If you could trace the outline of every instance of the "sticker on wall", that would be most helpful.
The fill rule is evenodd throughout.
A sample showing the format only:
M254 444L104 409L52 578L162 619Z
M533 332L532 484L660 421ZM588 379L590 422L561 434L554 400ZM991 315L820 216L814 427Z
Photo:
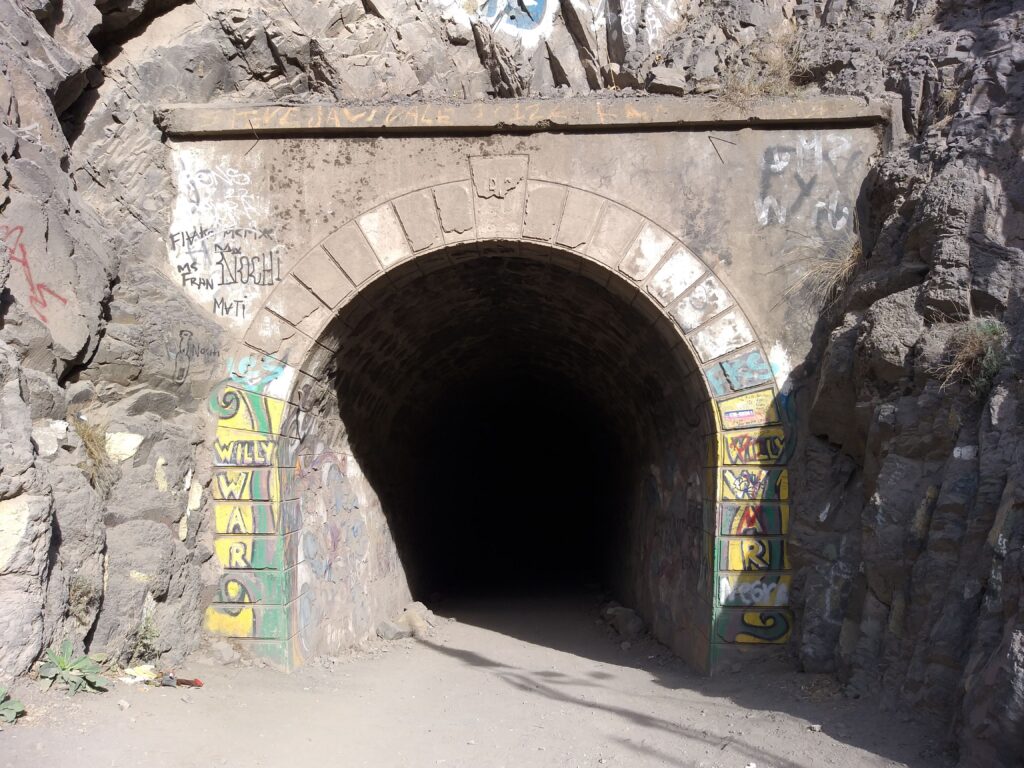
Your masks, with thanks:
M722 427L727 430L748 427L762 426L779 422L777 409L775 401L776 395L774 389L765 389L747 393L717 402Z

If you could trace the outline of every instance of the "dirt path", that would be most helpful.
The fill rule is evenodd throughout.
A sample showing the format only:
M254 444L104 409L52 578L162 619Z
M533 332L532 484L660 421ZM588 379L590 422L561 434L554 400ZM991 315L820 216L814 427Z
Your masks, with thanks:
M591 766L716 766L723 768L792 768L808 766L942 766L926 730L879 711L874 703L843 698L827 678L778 671L727 675L710 680L693 675L653 643L641 642L625 651L597 617L595 604L553 601L508 606L500 612L473 605L443 606L440 613L459 615L423 639L406 639L289 675L254 667L189 664L178 673L202 677L207 687L194 691L121 685L105 695L80 695L72 699L20 689L33 714L0 733L0 766L94 767L107 766L327 766L379 768L515 768Z

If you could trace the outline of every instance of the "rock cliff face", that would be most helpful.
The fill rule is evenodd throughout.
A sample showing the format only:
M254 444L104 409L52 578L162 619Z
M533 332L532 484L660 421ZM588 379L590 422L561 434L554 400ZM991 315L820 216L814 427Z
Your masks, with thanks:
M457 2L400 0L258 1L0 0L0 150L4 163L0 218L0 550L0 675L21 674L56 636L128 657L143 642L178 657L199 644L202 584L212 581L203 499L206 445L195 413L222 371L218 325L197 318L184 294L159 273L174 177L152 112L157 105L218 101L476 99L634 89L678 95L707 94L734 101L795 94L842 93L892 99L901 118L895 149L878 163L858 205L861 239L847 271L827 287L815 352L792 379L801 414L794 524L796 655L803 669L840 673L851 695L880 692L886 705L955 725L963 765L1016 765L1024 749L1024 438L1021 370L1024 268L1024 11L1008 0L539 0L533 3L488 2L471 15ZM967 359L967 376L950 366Z
M866 45L844 62L857 23L809 35L809 70L828 73L826 87L857 90L883 87L900 95L908 138L903 148L884 160L864 194L861 213L864 259L821 327L820 356L811 366L802 395L809 417L801 444L805 467L798 504L796 545L803 554L801 661L806 669L837 670L849 681L849 692L881 692L885 704L957 723L964 765L1011 764L1024 752L1021 601L1022 597L1021 433L1019 361L1024 230L1021 225L1021 118L1022 100L1020 15L997 3L949 3L923 28L918 15L909 22L919 32L877 61L863 60ZM946 375L952 357L982 338L992 341L991 366L959 381ZM864 72L878 72L873 84L860 79Z

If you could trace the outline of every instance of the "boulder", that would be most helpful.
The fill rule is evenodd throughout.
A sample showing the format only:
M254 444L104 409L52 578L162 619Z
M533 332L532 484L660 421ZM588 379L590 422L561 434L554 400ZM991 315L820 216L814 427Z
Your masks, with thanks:
M413 635L413 629L406 624L401 624L396 621L386 620L382 620L378 625L376 630L377 636L386 641L393 641L410 637Z

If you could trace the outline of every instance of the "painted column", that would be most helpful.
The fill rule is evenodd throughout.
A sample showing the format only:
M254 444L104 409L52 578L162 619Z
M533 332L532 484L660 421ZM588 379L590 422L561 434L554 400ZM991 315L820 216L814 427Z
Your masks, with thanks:
M790 511L787 461L793 449L787 395L777 390L771 368L761 351L755 348L705 367L705 374L715 401L715 411L719 426L719 445L711 467L717 478L718 498L716 516L714 628L712 642L712 666L730 644L784 643L789 637L793 618L788 606L792 579L787 546Z
M286 415L290 406L285 400L267 393L268 388L279 379L286 366L269 358L242 357L237 365L228 364L228 376L213 392L208 405L218 419L213 448L214 467L211 486L214 511L214 552L223 571L213 603L206 609L205 627L213 633L245 641L253 651L288 669L295 665L292 639L296 633L296 596L298 537L302 519L294 492L294 460L297 438L286 433Z

